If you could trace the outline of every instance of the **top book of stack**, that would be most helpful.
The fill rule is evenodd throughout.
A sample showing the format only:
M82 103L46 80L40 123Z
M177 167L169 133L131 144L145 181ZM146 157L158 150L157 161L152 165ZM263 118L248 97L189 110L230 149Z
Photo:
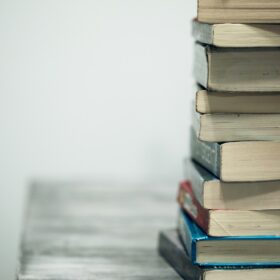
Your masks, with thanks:
M198 0L198 13L197 17L199 22L214 23L280 23L280 0Z

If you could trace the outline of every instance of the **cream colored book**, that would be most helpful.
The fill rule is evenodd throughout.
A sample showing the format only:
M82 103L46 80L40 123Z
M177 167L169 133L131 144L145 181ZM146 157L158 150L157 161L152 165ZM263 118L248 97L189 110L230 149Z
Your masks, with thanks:
M194 130L191 130L191 157L224 182L244 182L271 181L280 180L280 142L272 141L253 141L231 142L223 143L211 142L207 142L199 140Z
M203 22L214 23L280 23L280 0L198 0L197 16L199 21Z
M230 114L226 113L208 114L202 114L194 112L194 125L199 139L204 141L213 142L225 142L248 141L280 141L280 114Z
M209 91L205 89L199 88L196 93L195 103L196 111L200 113L206 114L225 113L236 113L269 114L280 113L280 92L227 92Z
M203 167L190 159L184 159L184 171L186 180L188 180L191 186L192 190L200 204L203 208L208 209L235 210L273 210L280 209L280 180L276 181L245 182L223 182Z
M210 24L199 22L196 20L194 20L192 25L194 38L201 43L213 45L219 47L280 47L280 24L238 24L240 23L232 24L228 23L222 24Z
M213 91L227 91L250 92L260 92L258 91L276 92L280 92L280 52L278 48L219 48L197 44L195 45L195 56L194 71L197 82L203 86L203 87Z

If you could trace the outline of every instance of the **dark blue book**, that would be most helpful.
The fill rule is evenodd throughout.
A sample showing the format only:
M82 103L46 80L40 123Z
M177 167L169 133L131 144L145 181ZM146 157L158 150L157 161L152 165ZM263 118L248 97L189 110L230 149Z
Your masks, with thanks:
M197 120L194 116L193 125L194 129L191 129L191 157L196 161L224 182L250 182L269 181L280 180L280 141L252 141L230 142L223 143L202 141L197 136Z
M186 180L188 180L191 185L192 191L196 199L203 208L208 209L231 210L270 210L279 209L280 201L280 181L243 182L224 182L215 176L206 169L192 160L185 158L184 161L184 176Z
M189 217L186 213L180 210L179 215L179 222L178 227L179 233L185 248L190 256L192 263L198 265L207 267L208 266L232 266L271 267L280 266L280 236L239 236L217 237L213 237L209 236L196 225Z

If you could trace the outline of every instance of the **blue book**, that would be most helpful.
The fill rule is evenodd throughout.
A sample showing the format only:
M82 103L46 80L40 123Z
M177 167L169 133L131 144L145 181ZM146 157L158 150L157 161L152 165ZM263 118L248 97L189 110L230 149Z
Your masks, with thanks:
M276 267L215 267L204 267L192 264L189 256L183 247L181 243L176 230L166 230L160 232L159 236L158 247L159 254L180 274L183 279L190 280L233 280L275 280L280 279L280 268Z
M259 267L280 267L280 236L239 236L217 237L213 237L209 236L204 232L190 219L186 213L180 210L178 228L180 237L187 252L191 259L192 263L201 266L225 266L232 267L230 266L238 267L242 266Z

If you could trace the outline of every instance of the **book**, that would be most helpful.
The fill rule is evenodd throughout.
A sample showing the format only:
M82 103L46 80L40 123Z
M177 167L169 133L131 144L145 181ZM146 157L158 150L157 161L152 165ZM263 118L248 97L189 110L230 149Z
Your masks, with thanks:
M248 236L269 235L273 236L276 235L280 235L280 209L272 210L235 210L207 209L202 206L199 202L192 187L192 185L189 181L183 181L180 185L177 199L180 206L209 236Z
M198 113L209 114L224 113L251 114L271 114L280 113L280 92L227 92L209 91L206 89L199 88L196 93L195 102L195 108Z
M208 266L252 266L250 267L259 266L280 266L280 236L233 236L213 237L209 236L200 229L188 216L188 215L181 210L179 213L178 230L184 246L191 258L193 264L207 267Z
M244 141L257 141L261 140L266 141L280 141L280 114L238 114L228 113L206 114L201 114L194 111L194 127L200 140L212 142L221 142Z
M179 239L177 230L168 230L159 232L158 245L158 251L161 256L185 279L192 280L200 280L206 269L204 269L192 264L191 260L184 249Z
M197 15L198 20L202 22L217 23L280 23L280 2L277 0L216 0L198 0Z
M193 128L191 131L191 157L223 181L226 182L241 182L264 181L271 181L280 180L280 142L270 141L255 141L233 142L222 143L212 142L208 142L199 140Z
M276 24L242 24L238 23L234 24L227 23L219 24L213 24L203 23L193 19L192 25L193 35L196 40L202 43L212 45L219 47L280 47L280 25Z
M280 91L280 81L279 77L280 69L280 53L278 48L219 48L207 45L202 45L197 43L195 46L195 53L194 72L197 82L207 89L215 91L242 91L249 92L264 91L275 92Z
M203 267L193 264L191 259L188 253L184 248L178 236L177 230L173 229L159 232L158 246L158 250L160 255L166 260L183 279L190 280L236 280L246 279L247 280L274 280L279 279L280 272L280 268L267 268L261 267L257 268L251 267L235 267L231 268L225 267Z
M203 167L190 159L186 158L184 161L184 169L185 177L189 182L196 198L201 206L206 209L237 210L271 210L280 209L280 181L243 182L223 182Z

